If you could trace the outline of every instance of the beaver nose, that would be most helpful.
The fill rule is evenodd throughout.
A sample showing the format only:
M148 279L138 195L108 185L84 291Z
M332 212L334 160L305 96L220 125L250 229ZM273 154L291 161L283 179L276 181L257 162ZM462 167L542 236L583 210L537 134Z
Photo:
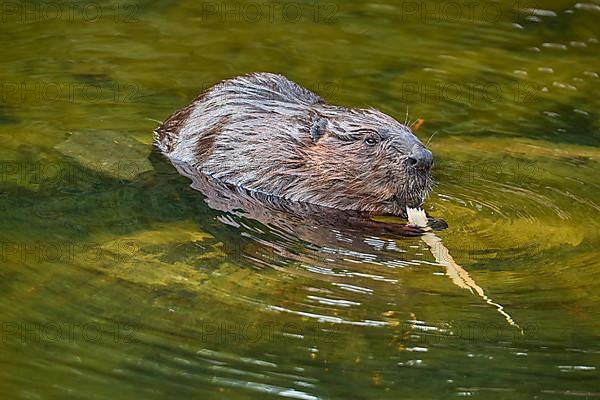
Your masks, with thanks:
M433 163L433 156L431 152L423 147L419 146L414 146L412 151L407 160L409 165L415 168L429 170Z

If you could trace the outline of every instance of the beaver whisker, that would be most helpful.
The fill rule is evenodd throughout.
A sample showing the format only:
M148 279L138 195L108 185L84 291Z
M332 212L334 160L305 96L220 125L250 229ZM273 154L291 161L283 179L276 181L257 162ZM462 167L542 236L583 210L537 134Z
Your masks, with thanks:
M437 133L440 130L436 130L429 138L425 145L426 148L429 148L429 144L432 139Z

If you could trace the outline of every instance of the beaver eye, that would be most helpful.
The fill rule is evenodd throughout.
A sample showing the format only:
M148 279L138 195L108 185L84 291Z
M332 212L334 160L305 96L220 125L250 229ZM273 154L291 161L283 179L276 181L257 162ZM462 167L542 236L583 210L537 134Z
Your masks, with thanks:
M370 146L373 146L377 144L378 143L378 139L376 137L370 136L365 139L365 143Z

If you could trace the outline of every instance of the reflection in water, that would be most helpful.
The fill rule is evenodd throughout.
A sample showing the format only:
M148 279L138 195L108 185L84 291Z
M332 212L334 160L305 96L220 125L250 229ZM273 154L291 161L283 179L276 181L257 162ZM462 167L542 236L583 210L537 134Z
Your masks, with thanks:
M422 239L429 247L432 254L435 258L437 262L446 267L446 273L451 279L454 284L461 288L470 290L473 294L473 290L489 304L497 308L498 312L503 315L509 324L518 328L523 332L521 327L513 321L512 317L505 311L503 306L494 302L487 296L482 288L471 278L466 270L455 262L448 250L443 244L441 239L431 232L431 229L427 227L427 218L423 210L407 209L409 224L423 228L427 231L423 234Z
M307 273L318 273L319 279L327 281L338 287L357 292L372 293L372 289L345 284L335 279L340 277L363 276L396 283L396 280L359 272L335 273L331 266L349 261L349 255L357 259L353 262L361 265L375 262L385 246L385 241L396 243L389 238L372 235L394 232L394 224L379 223L375 224L360 215L325 208L305 203L297 203L278 198L225 185L201 173L186 163L175 163L177 171L192 180L191 186L203 194L206 202L211 208L226 212L217 219L238 229L245 228L253 233L243 232L242 236L250 237L262 246L268 246L281 257L305 263ZM421 238L428 246L438 265L445 267L446 273L457 287L474 291L489 304L495 307L508 323L523 331L502 306L488 297L480 286L471 278L466 270L455 262L448 250L428 226L428 221L424 211L408 209L408 216L411 226L420 227L425 231ZM321 322L348 323L357 325L374 326L387 325L382 321L347 321L341 318L320 315L271 305L268 309L295 313L301 316L315 318ZM289 242L298 240L303 241L308 248L317 249L317 253L328 255L325 261L288 251ZM306 297L321 304L342 307L356 306L361 303L342 299L334 299L310 295ZM402 257L386 259L387 265L406 265L407 261ZM276 235L286 242L267 240L264 229ZM261 263L284 272L289 272L288 268L281 268L271 262ZM255 227L250 227L251 219L260 222L264 228ZM250 255L252 262L261 264L260 259ZM295 272L307 276L303 270ZM398 228L397 233L407 233ZM365 236L365 231L371 231L369 236ZM311 261L317 265L308 265Z

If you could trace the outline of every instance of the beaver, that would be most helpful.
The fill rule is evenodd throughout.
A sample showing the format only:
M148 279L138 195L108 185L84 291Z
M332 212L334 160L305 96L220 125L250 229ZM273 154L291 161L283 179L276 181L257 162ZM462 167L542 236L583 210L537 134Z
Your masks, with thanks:
M157 147L173 162L186 163L205 175L234 186L296 202L303 202L340 210L351 210L377 214L405 215L406 207L420 207L433 184L430 173L433 162L433 155L412 132L409 127L376 109L346 108L329 104L316 94L278 74L268 73L253 73L222 81L204 92L189 105L170 116L155 132Z

